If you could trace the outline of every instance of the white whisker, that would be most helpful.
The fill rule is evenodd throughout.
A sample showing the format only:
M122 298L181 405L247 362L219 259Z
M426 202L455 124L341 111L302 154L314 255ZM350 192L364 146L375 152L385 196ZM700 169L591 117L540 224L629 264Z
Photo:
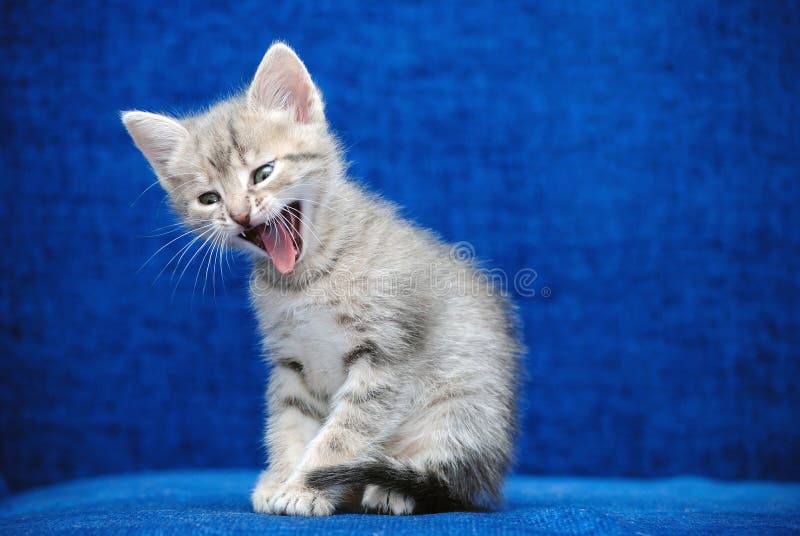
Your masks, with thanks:
M220 239L220 248L218 251L218 260L220 273L220 277L223 288L223 292L227 293L224 276L224 269L222 259L223 255L226 251L228 239Z
M308 218L302 212L287 205L288 209L297 215L302 225L308 226L309 231L319 244L322 244L322 241L315 231L313 226Z
M156 180L145 188L134 200L130 205L129 208L132 208L139 200L144 194L160 182L159 180Z
M196 230L190 229L177 237L171 240L166 244L161 247L145 261L145 262L137 271L137 273L143 269L154 257L164 249L170 245L184 236L191 233ZM210 225L212 224L207 224Z
M207 233L211 230L207 229L195 237L189 242L183 246L174 254L157 275L153 283L155 283L162 274L168 267L176 257L180 254L180 258L176 264L176 269L179 264L185 253L191 245L201 238ZM173 276L175 271L173 270Z
M208 243L209 238L205 237L204 241L187 262L177 281L174 289L172 294L173 298L181 281L183 276L193 261L197 256L205 247Z
M193 287L192 298L193 300L200 273L202 272L203 265L206 264L206 260L209 255L213 249L213 241L216 237L216 231L212 235L211 239L207 241L209 245L200 262ZM203 288L203 294L205 291L205 284ZM206 272L206 279L207 277L207 270Z
M294 246L295 252L299 249L298 245L295 239L294 234L291 230L291 223L287 222L285 216L281 213L279 213L277 219L276 217L275 222L281 225L285 229L291 240Z
M170 277L170 283L174 280L177 271L180 267L181 262L184 257L189 250L190 249L186 248L176 262ZM198 240L202 238L206 238L207 233L212 232L209 230L207 230L190 242L190 246ZM189 263L192 262L190 258Z

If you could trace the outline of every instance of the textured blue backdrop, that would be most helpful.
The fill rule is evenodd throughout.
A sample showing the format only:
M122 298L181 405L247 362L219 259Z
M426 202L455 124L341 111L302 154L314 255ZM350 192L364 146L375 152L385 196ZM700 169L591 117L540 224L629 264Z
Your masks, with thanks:
M354 177L406 207L406 214L453 241L469 240L482 258L510 273L529 267L538 272L535 297L518 297L529 347L518 470L525 472L650 476L693 473L724 477L800 478L800 62L800 9L796 3L755 0L735 2L549 2L521 7L451 1L391 6L356 2L148 2L3 3L0 62L2 146L0 216L0 472L13 490L78 475L147 468L256 465L261 462L262 390L266 377L247 303L242 259L211 289L193 291L196 261L179 284L159 272L177 248L169 245L138 273L142 263L172 237L147 237L172 221L157 187L142 194L154 178L117 119L119 109L190 111L245 85L272 39L285 39L300 52L326 96L330 120L348 147Z

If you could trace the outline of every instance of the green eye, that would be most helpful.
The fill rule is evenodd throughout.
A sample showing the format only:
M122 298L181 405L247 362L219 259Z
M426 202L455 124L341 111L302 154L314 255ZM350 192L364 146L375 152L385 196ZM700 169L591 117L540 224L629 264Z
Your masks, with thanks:
M253 176L253 184L258 184L264 181L270 176L274 169L274 163L270 162L259 168L255 172Z
M211 205L216 203L220 201L220 196L215 192L207 192L200 195L198 199L201 204L206 205Z

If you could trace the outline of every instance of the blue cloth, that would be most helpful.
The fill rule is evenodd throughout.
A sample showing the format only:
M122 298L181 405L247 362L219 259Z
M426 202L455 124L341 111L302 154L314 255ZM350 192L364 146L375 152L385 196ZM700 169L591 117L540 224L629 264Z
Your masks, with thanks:
M0 471L11 492L94 474L180 467L256 467L262 464L263 388L267 378L246 297L246 260L232 259L232 269L206 283L197 256L180 282L169 261L184 241L160 228L172 222L151 172L118 121L121 108L190 112L248 82L271 40L284 38L298 50L325 94L330 121L348 148L354 178L403 205L408 216L452 241L468 241L488 266L532 277L526 288L512 293L524 320L526 345L518 472L653 477L691 473L726 478L800 480L800 105L800 3L755 0L478 2L242 1L232 3L143 1L5 2L0 27L0 245ZM560 499L540 498L533 517L543 523L564 508L572 522L614 521ZM213 486L201 486L222 520L248 519L240 492L215 500ZM178 500L160 514L153 498L151 515L190 523ZM73 524L104 520L102 510L69 510ZM725 524L709 492L708 509L690 518ZM731 507L730 523L739 523L748 509L746 500ZM137 494L114 505L135 518ZM517 524L528 518L524 508L501 514ZM134 478L107 493L135 493ZM664 516L683 515L674 501ZM219 505L240 508L224 515Z
M258 473L244 470L208 471L201 470L102 477L56 485L23 493L0 503L0 534L140 533L175 534L191 533L296 535L343 534L450 534L454 535L533 534L728 534L735 533L761 535L800 532L800 485L757 482L720 482L697 478L685 478L642 480L540 477L512 477L505 488L506 506L492 513L456 513L403 517L351 514L315 519L260 515L250 512L248 495Z

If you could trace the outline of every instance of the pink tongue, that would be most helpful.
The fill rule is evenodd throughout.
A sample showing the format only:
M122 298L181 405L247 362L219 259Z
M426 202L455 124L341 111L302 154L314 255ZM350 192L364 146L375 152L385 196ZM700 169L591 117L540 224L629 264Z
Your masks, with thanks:
M291 236L284 226L276 223L274 223L261 232L261 239L276 268L283 274L291 272L295 265L296 250Z

